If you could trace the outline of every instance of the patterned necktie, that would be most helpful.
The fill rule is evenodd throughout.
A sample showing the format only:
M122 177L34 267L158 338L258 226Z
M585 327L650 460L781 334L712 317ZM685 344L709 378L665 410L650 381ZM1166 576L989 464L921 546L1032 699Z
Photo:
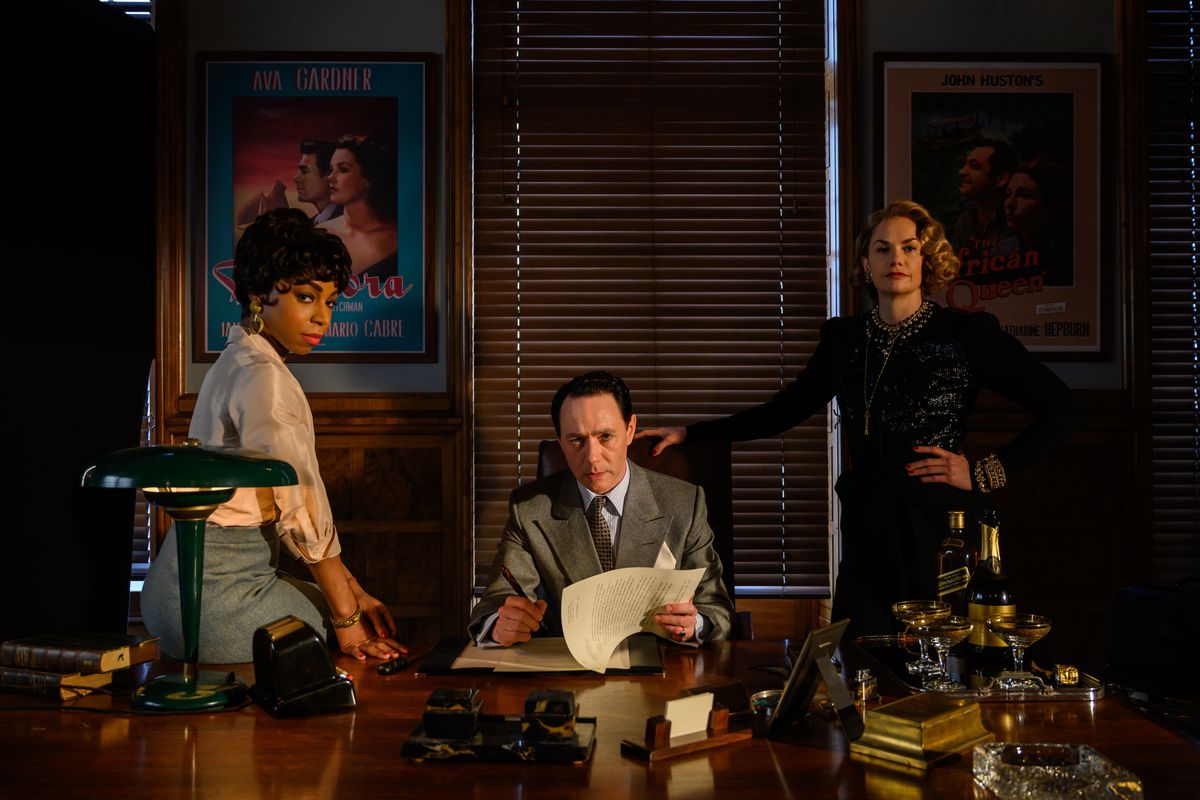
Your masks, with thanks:
M614 557L611 538L610 528L602 513L606 500L605 496L596 496L589 507L587 515L592 538L603 571L608 571L614 569Z

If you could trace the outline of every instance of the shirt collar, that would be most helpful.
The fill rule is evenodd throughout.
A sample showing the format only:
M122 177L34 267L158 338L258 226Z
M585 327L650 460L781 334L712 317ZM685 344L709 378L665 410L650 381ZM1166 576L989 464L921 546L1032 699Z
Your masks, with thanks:
M632 467L627 458L625 473L621 480L610 490L605 495L617 517L623 516L623 508L629 485ZM577 485L585 510L590 508L592 501L598 495L577 481Z
M264 336L249 333L239 323L231 324L227 340L227 345L235 344L255 350L269 355L282 364L283 360L273 345Z

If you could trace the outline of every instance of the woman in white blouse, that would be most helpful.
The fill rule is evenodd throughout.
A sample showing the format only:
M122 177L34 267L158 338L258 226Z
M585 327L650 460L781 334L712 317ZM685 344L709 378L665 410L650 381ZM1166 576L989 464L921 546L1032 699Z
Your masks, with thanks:
M317 462L312 416L304 392L283 361L290 353L309 354L328 329L334 304L350 278L350 257L339 238L315 227L299 209L277 209L260 216L244 233L235 250L235 292L244 312L241 325L232 327L226 347L203 381L188 435L206 445L238 446L266 452L293 465L300 481L296 487L243 488L211 515L205 534L205 563L199 644L200 661L222 663L251 661L254 629L288 614L300 617L326 637L331 630L341 651L362 660L369 656L388 660L407 650L392 639L396 627L387 607L360 586L340 559L341 548ZM142 601L145 623L171 657L183 657L176 550L173 530L167 537L145 580ZM316 586L277 570L280 542L309 567Z

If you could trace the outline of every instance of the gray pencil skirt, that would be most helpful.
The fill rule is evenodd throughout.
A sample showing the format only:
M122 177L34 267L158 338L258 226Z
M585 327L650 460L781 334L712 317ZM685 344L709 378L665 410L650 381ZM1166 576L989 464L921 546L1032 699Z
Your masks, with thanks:
M278 571L279 542L274 526L227 528L209 524L206 528L199 647L199 661L214 663L236 663L252 661L252 637L255 629L290 614L306 622L327 640L328 605L317 586ZM141 596L141 609L146 626L151 634L160 637L160 649L173 658L182 659L184 655L181 619L178 559L175 531L172 526L148 572Z

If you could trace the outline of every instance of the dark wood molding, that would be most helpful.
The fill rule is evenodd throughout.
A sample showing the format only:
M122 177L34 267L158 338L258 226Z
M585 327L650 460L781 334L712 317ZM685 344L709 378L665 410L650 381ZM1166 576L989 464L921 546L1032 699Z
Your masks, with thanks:
M855 142L856 134L863 122L863 112L856 110L867 108L869 99L860 98L860 80L861 34L859 21L861 17L861 0L837 0L837 51L838 57L836 81L839 173L836 177L838 204L836 211L840 218L840 238L838 243L841 265L838 271L843 308L832 310L834 315L858 311L854 289L850 281L851 265L854 255L854 239L860 217L858 190L858 165L862 163Z
M185 292L187 268L186 242L187 230L187 151L186 130L187 96L186 67L187 49L186 22L189 3L182 0L175 3L159 3L155 10L158 82L157 161L157 289L158 309L156 350L157 382L155 387L158 421L153 436L156 443L169 442L169 423L177 414L186 376L185 352Z
M447 235L448 330L447 335L447 355L453 353L456 366L455 380L449 384L457 418L461 418L454 469L445 476L445 496L456 498L457 525L453 542L448 542L443 555L445 584L456 587L453 595L447 598L443 618L447 625L458 624L457 630L446 629L446 633L460 633L467 621L473 585L473 497L471 475L473 432L471 398L473 394L471 359L472 323L472 279L471 110L472 106L471 43L471 3L467 0L446 0L446 45L445 72L447 131L446 141Z

